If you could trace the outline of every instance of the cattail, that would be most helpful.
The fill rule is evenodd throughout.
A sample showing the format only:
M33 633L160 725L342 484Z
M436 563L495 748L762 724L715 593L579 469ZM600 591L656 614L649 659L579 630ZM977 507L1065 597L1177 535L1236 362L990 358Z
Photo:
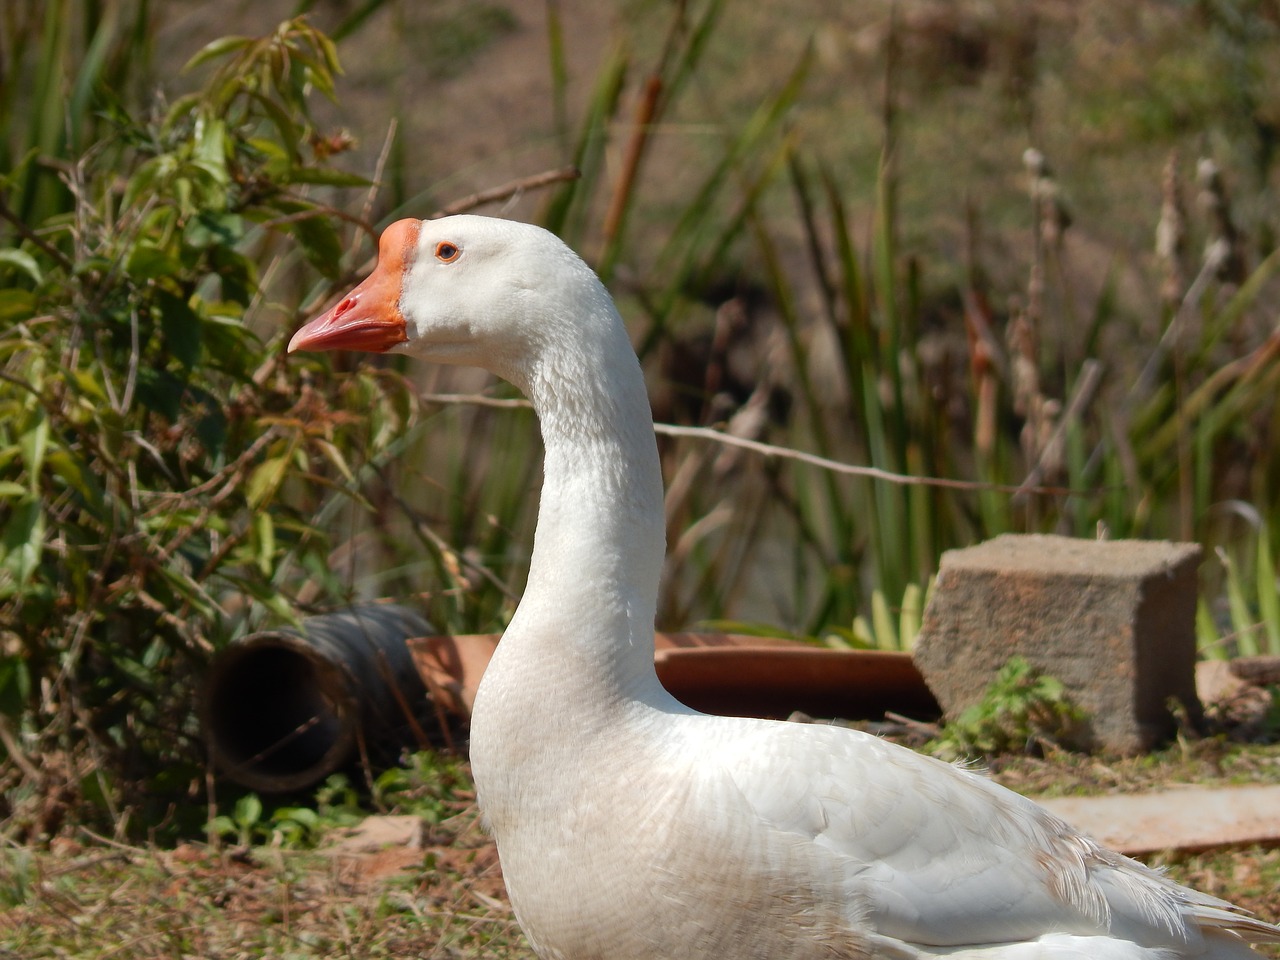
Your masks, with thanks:
M1164 276L1161 287L1161 298L1169 311L1176 311L1185 291L1186 283L1183 261L1186 248L1186 213L1179 181L1179 159L1177 151L1172 151L1166 163L1162 175L1162 202L1160 219L1156 227L1155 250L1157 256L1164 266Z
M1012 317L1005 332L1008 349L1013 409L1017 415L1027 420L1034 418L1042 399L1040 388L1035 333L1026 311L1014 303Z
M1062 200L1057 182L1047 161L1042 152L1034 148L1028 148L1023 155L1023 162L1031 179L1030 191L1040 238L1047 246L1055 247L1060 244L1064 231L1073 223L1070 214Z
M1204 259L1206 267L1212 269L1220 282L1238 284L1246 277L1245 258L1241 236L1232 218L1225 182L1217 163L1208 157L1199 159L1197 167L1197 179L1200 187L1199 204L1211 221L1210 234L1205 247Z
M974 386L976 398L974 441L976 450L984 460L989 461L994 454L997 439L998 359L998 348L991 335L989 312L983 299L971 291L965 298L965 323L970 365L971 380Z

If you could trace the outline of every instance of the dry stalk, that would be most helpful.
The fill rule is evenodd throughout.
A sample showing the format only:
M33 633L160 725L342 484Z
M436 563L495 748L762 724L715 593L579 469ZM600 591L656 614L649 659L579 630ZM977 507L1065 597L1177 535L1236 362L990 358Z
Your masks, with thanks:
M1041 449L1040 456L1024 481L1024 485L1028 493L1040 485L1044 476L1060 470L1062 465L1066 430L1073 423L1079 420L1097 393L1102 381L1103 365L1097 360L1091 359L1085 361L1075 388L1065 410L1057 421ZM1015 503L1025 495L1020 493L1015 496Z
M977 395L976 403L974 440L976 449L984 459L989 461L994 455L997 437L998 425L996 359L999 354L985 317L971 296L967 296L965 315L971 378Z
M1059 486L1026 487L1014 485L900 474L878 468L849 464L805 452L742 437L736 437L714 428L654 423L654 429L659 435L702 439L748 450L769 458L789 459L836 473L878 480L905 486L927 486L965 491L988 491L1008 493L1030 493L1054 495L1090 496L1102 493L1102 489L1074 490ZM497 400L479 395L441 394L422 394L419 399L445 404L475 404L510 408L533 409L528 400L516 399Z
M1161 299L1169 313L1175 312L1185 291L1186 279L1183 261L1186 249L1186 212L1179 181L1179 153L1175 150L1169 154L1162 175L1162 201L1161 214L1156 230L1155 251L1158 258L1164 266L1164 276L1160 290Z
M376 162L371 185L361 210L360 219L364 222L368 222L372 215L373 208L386 166L389 160L391 151L398 129L398 120L395 116L389 122L383 145Z
M1206 157L1199 160L1197 166L1197 179L1200 189L1198 201L1212 223L1204 254L1205 264L1215 263L1215 276L1220 282L1238 285L1243 282L1247 274L1246 259L1241 235L1232 217L1229 199L1224 179L1216 162Z
M578 179L582 175L577 167L571 165L545 171L541 173L514 180L499 186L471 194L449 204L433 213L428 219L436 219L466 212L489 203L511 199L529 190L540 188L562 182Z
M630 139L627 146L616 186L606 213L602 230L602 242L605 249L614 242L629 204L635 181L645 149L649 141L652 125L663 89L662 78L656 73L649 77L637 107Z

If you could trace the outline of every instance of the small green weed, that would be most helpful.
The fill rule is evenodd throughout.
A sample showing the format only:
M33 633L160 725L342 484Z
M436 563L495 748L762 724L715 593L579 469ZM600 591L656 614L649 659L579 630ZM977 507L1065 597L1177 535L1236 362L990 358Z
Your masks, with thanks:
M1084 719L1084 712L1071 702L1062 683L1054 678L1039 673L1024 658L1014 656L1002 667L978 703L964 710L956 720L946 724L941 735L930 747L933 754L949 759L1025 751L1036 744L1058 743L1068 738Z
M312 846L321 834L324 825L318 812L306 806L283 806L275 809L265 818L263 803L257 794L249 793L237 800L232 816L218 815L209 822L209 833L225 840L230 840L242 847L265 844L292 849Z
M334 773L317 789L311 805L290 802L269 808L255 792L239 796L230 813L213 816L206 828L209 835L242 847L265 845L294 850L311 848L329 831L354 825L373 812L414 815L434 825L446 820L472 801L472 787L465 760L424 750L405 757L403 764L381 772L369 783L367 791L358 790L346 773Z

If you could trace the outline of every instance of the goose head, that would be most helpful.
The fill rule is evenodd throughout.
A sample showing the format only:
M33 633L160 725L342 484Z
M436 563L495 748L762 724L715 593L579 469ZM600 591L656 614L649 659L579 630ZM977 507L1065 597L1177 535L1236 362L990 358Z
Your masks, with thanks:
M335 305L296 331L287 350L350 350L407 354L438 363L480 366L520 385L549 345L590 338L591 327L612 328L616 311L594 273L560 239L538 226L486 217L465 215L425 221L406 219L391 224L381 236L376 270Z

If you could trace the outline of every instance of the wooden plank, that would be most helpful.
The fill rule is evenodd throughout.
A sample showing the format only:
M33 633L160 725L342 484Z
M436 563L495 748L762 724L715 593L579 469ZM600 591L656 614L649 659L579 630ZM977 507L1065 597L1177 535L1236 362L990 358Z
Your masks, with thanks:
M1209 787L1192 786L1136 794L1038 799L1042 805L1109 848L1131 855L1174 849L1191 851L1255 843L1280 844L1280 785Z

